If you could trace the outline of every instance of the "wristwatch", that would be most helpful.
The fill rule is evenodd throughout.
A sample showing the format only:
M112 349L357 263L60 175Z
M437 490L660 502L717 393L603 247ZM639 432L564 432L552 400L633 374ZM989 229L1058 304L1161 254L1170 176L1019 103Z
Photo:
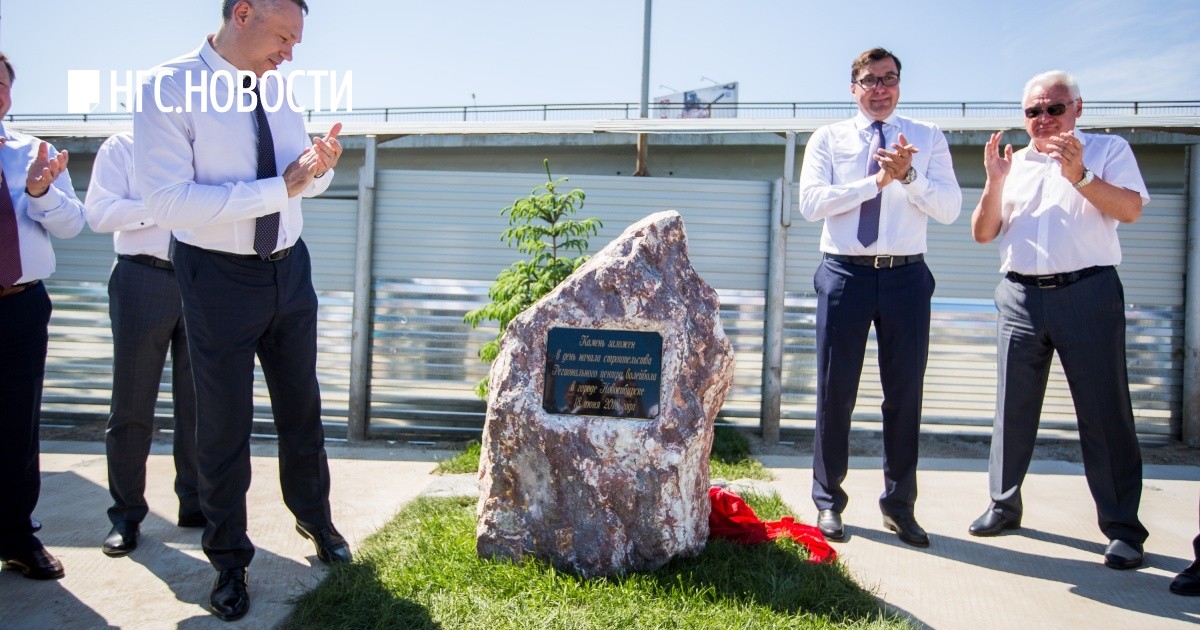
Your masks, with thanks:
M917 172L914 167L910 166L904 177L901 181L902 184L910 184L915 180L917 176Z
M1078 182L1074 183L1074 188L1079 189L1083 188L1092 182L1095 178L1093 172L1085 168L1082 178Z

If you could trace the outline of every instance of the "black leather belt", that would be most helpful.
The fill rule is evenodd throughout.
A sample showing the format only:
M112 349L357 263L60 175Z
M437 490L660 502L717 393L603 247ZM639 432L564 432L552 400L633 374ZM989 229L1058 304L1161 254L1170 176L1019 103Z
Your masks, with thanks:
M163 260L151 255L141 254L132 255L126 254L119 254L118 258L124 260L156 268L173 271L173 264L169 261Z
M36 280L28 282L14 285L6 288L0 287L0 298L2 298L18 294L29 288L36 286L42 280Z
M1065 287L1085 278L1115 268L1112 266L1094 266L1075 271L1055 274L1041 275L1026 275L1011 271L1006 274L1006 278L1017 283L1042 289L1049 289Z
M885 255L865 256L850 256L828 253L824 253L824 258L850 264L872 267L876 269L887 269L923 261L923 254L900 256Z
M294 247L289 247L284 249L274 252L264 259L257 254L238 254L223 252L215 250L207 250L221 255L236 259L262 261L278 261L287 257L292 251Z

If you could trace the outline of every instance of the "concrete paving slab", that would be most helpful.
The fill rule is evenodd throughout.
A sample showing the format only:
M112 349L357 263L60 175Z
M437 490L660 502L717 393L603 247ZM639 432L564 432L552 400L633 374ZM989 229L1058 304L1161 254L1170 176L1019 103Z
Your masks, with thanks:
M1117 628L1182 628L1200 623L1200 598L1175 597L1166 588L1174 574L1190 562L1191 539L1196 533L1200 466L1147 466L1141 514L1151 533L1146 566L1136 571L1116 572L1102 565L1103 540L1080 464L1056 461L1035 461L1025 487L1026 513L1022 529L996 538L969 537L965 528L987 505L986 459L923 459L917 517L934 539L929 549L910 548L882 527L876 499L883 487L878 458L853 458L846 486L852 498L844 516L851 539L835 546L852 574L891 606L930 628L1110 627ZM125 558L106 558L98 547L110 527L104 512L109 505L102 443L48 442L42 444L43 492L36 514L46 524L40 538L65 564L67 577L57 582L35 582L8 570L0 574L0 628L183 628L278 627L287 617L295 598L321 581L328 569L316 560L312 545L293 532L293 519L281 502L273 444L253 445L254 476L249 497L250 534L259 551L250 569L251 610L243 620L226 625L206 609L214 573L199 547L200 531L176 528L170 447L156 445L150 459L147 496L151 507L138 549ZM436 496L473 495L478 491L474 475L432 476L433 462L446 453L404 448L351 448L329 446L334 521L355 549L405 503L423 492ZM763 456L762 460L778 477L771 484L806 523L816 520L811 500L811 457Z
M281 501L275 445L256 442L252 448L253 477L248 497L249 534L258 551L248 571L251 606L246 617L229 625L208 612L208 599L216 574L200 548L201 530L176 528L177 503L173 490L173 464L168 445L155 445L148 463L147 500L152 512L142 525L139 548L124 558L108 558L99 547L111 526L105 513L110 504L103 444L76 442L43 442L42 451L43 487L35 515L45 524L39 538L64 563L66 578L46 583L27 579L12 571L0 571L0 627L20 629L278 627L291 612L293 599L315 586L327 572L327 566L316 559L314 546L294 531L294 518ZM412 449L350 448L329 446L332 485L331 500L334 523L354 548L393 517L400 507L426 489L437 453Z
M851 500L843 516L850 539L834 546L853 575L892 607L913 617L926 627L983 629L1108 627L1113 628L1184 628L1200 623L1200 599L1171 595L1167 588L1174 575L1191 562L1191 539L1196 535L1200 466L1146 466L1140 517L1151 534L1146 544L1147 564L1135 571L1115 571L1102 565L1102 554L1107 541L1097 527L1095 510L1080 464L1054 461L1034 461L1024 487L1025 513L1021 529L991 539L970 536L966 528L988 507L986 460L922 459L916 516L933 540L929 549L911 548L883 527L877 501L883 487L881 463L877 458L854 458L845 485ZM761 461L777 475L774 485L803 522L815 523L816 510L811 500L811 458L765 456Z

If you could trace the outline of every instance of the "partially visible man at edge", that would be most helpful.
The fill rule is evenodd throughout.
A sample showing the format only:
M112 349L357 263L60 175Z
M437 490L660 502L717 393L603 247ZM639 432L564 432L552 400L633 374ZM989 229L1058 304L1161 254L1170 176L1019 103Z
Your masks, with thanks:
M157 225L137 192L133 164L133 134L124 131L107 139L97 152L85 201L88 225L96 233L111 232L117 258L108 283L109 308L113 345L113 390L105 438L109 490L113 503L106 512L113 526L100 547L110 558L126 555L138 547L140 525L150 511L145 497L147 461L153 439L156 402L167 354L172 356L173 456L176 471L174 487L178 500L177 525L190 528L203 527L206 522L199 506L196 472L195 431L196 403L179 287L169 256L170 231Z
M277 67L292 59L293 47L301 41L307 5L303 0L223 0L221 28L198 49L163 65L142 85L142 109L134 115L135 165L139 190L158 224L171 230L176 240L171 257L180 286L197 396L197 457L200 505L207 522L201 545L218 574L210 598L211 611L225 621L241 618L249 607L246 573L255 551L247 533L246 495L250 482L250 436L253 419L253 367L256 354L267 382L279 444L280 478L285 503L295 516L297 532L314 542L318 559L327 562L350 562L349 545L333 526L329 500L330 484L316 371L316 299L308 250L302 238L301 197L313 197L327 189L342 149L336 137L341 125L310 141L301 115L287 106L287 87ZM237 105L222 112L211 106L236 97ZM284 104L271 112L263 103ZM199 92L187 85L209 85Z
M1076 80L1064 71L1050 71L1030 78L1022 94L1026 129L1032 143L1016 152L1008 145L1000 152L1001 131L993 134L985 147L984 164L987 177L980 202L971 215L974 240L985 244L999 237L1002 279L996 290L998 390L989 468L990 506L968 529L973 536L993 536L1019 527L1024 514L1020 488L1032 457L1052 354L1057 352L1074 400L1086 478L1096 505L1099 528L1109 541L1104 553L1104 564L1118 570L1141 566L1147 531L1138 518L1142 481L1142 462L1134 421L1127 377L1125 299L1116 267L1122 260L1117 225L1137 221L1149 197L1133 153L1125 139L1110 135L1086 133L1075 128L1084 106Z
M52 306L43 281L55 271L56 263L50 236L65 239L78 235L85 223L84 206L77 198L67 169L68 152L57 152L42 140L13 131L2 122L11 107L11 90L15 74L12 63L0 52L0 167L3 171L0 186L0 558L5 569L17 570L30 579L62 579L65 569L34 534L37 526L30 520L40 494L39 424L48 337L48 327Z

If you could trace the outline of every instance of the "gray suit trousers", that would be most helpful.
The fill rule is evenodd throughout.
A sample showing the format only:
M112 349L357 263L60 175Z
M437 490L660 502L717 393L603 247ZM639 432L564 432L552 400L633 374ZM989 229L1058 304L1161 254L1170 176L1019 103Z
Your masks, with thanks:
M1074 401L1086 478L1096 505L1099 529L1108 537L1140 545L1149 535L1137 517L1142 487L1142 460L1135 430L1127 377L1124 297L1123 288L1116 270L1111 268L1063 287L1044 290L1003 279L994 294L998 312L998 393L989 469L992 508L1018 520L1022 513L1021 486L1032 457L1052 356L1057 352Z
M144 495L146 483L146 463L153 437L156 400L168 350L171 354L174 419L173 451L176 472L175 485L180 515L199 514L200 509L197 487L196 443L195 439L196 403L179 287L173 271L154 267L119 258L110 277L109 295L114 351L113 395L106 434L109 486L114 503L108 511L110 522L126 520L141 522L149 512Z

